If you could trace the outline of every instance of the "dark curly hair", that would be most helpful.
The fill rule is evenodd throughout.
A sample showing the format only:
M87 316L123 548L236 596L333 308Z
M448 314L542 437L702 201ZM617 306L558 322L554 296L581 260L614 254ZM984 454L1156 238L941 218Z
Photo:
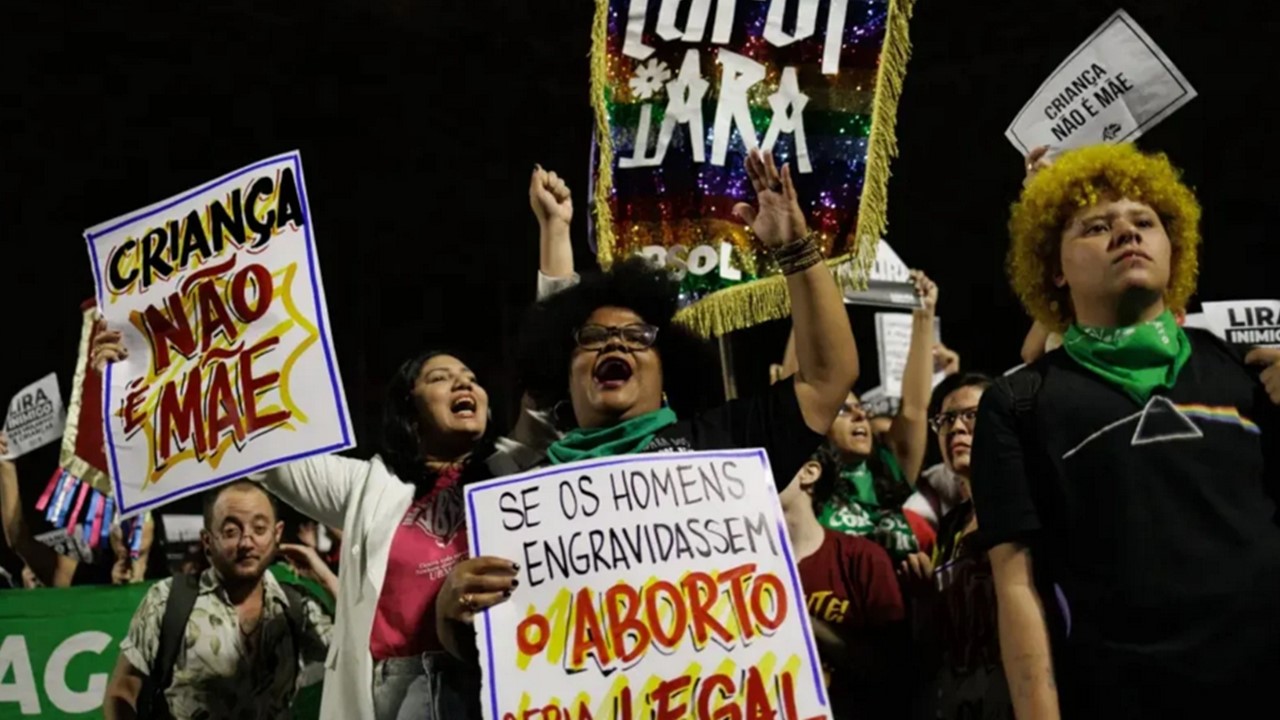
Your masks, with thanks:
M447 355L462 359L462 354L441 349L423 352L401 364L388 383L383 406L381 455L384 462L400 480L414 484L420 494L433 489L437 475L428 470L420 442L419 415L412 398L412 391L424 364L436 356ZM484 461L493 451L497 433L490 417L484 434L477 442L464 466L462 479L464 483L485 478L488 473Z
M855 500L855 489L852 483L845 480L839 475L846 465L838 448L828 441L820 446L813 458L822 468L821 476L814 486L813 495L815 508L821 508L834 499L848 505ZM877 445L866 461L868 469L871 473L878 503L881 508L899 509L912 494L913 488L900 475L896 476L883 458L882 448Z
M659 330L654 348L662 359L664 388L672 408L682 416L703 408L708 397L701 391L708 366L713 363L710 357L711 346L672 320L678 308L679 283L672 275L651 265L641 256L617 262L608 272L584 275L580 283L537 304L530 311L520 336L519 353L522 385L539 406L563 408L568 399L571 361L576 344L572 334L600 307L628 308ZM573 426L568 421L560 420L562 425Z

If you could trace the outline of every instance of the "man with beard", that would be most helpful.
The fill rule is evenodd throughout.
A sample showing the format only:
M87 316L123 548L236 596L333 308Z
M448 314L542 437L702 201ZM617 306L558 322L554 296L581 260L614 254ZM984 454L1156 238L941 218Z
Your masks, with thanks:
M109 719L142 717L203 718L287 718L303 664L324 661L331 632L331 620L316 600L276 581L267 571L276 554L283 528L273 498L253 482L239 481L211 491L205 499L201 541L212 566L198 576L182 576L157 583L146 595L129 626L104 702L104 716Z

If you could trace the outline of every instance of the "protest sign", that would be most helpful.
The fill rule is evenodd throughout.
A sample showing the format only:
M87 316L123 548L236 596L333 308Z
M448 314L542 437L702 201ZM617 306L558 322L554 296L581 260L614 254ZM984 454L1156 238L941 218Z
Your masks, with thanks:
M852 262L840 264L836 271L844 291L845 304L910 309L921 307L923 300L915 291L915 286L910 279L910 270L886 241L882 240L877 245L875 259L870 269L864 288L858 289L853 279L858 270Z
M0 592L0 718L102 718L102 697L118 656L119 643L126 636L131 619L152 583L140 583L120 586L86 586ZM321 686L317 684L303 689L293 704L292 718L317 718ZM277 580L305 586L331 610L331 603L316 584L299 578L285 566L277 564L270 567Z
M53 549L60 554L84 562L92 562L93 558L92 550L79 533L70 533L62 529L55 529L35 536L36 540Z
M1133 141L1195 97L1197 93L1165 54L1124 10L1118 10L1063 62L1040 87L1014 119L1006 132L1007 138L1023 156L1040 145L1050 146L1052 152L1099 143L1116 143Z
M889 397L901 398L903 378L910 349L913 321L913 315L905 313L875 313L880 379L884 394ZM940 340L940 318L934 318L935 341ZM945 376L939 372L934 372L933 385L936 386ZM928 362L933 363L932 347Z
M9 403L4 429L8 436L10 458L16 458L61 438L66 420L66 415L58 385L56 374L51 373L38 381L29 385L18 392Z
M772 150L780 163L789 162L808 221L826 258L836 261L852 256L860 270L854 277L861 283L885 227L890 160L895 153L895 118L910 49L908 26L914 0L892 0L852 4L847 0L722 0L718 3L671 0L598 0L592 55L592 100L596 121L593 210L596 256L605 269L616 259L642 254L681 277L679 321L701 334L718 335L787 315L789 303L780 269L733 210L737 202L756 202L743 162L751 149Z
M1243 300L1239 301L1202 302L1203 323L1209 330L1230 343L1243 346L1280 347L1280 300Z
M633 455L580 462L475 484L465 490L471 556L498 556L519 563L519 583L509 600L477 616L477 640L483 673L481 702L486 720L524 720L535 717L569 720L639 720L646 718L770 717L782 720L829 718L827 695L767 456L762 449L694 453Z
M122 514L131 514L288 461L352 447L353 440L332 343L299 153L293 152L247 166L190 191L86 231L100 308L111 328L122 331L128 358L107 367L103 410L108 436L108 461L117 506Z

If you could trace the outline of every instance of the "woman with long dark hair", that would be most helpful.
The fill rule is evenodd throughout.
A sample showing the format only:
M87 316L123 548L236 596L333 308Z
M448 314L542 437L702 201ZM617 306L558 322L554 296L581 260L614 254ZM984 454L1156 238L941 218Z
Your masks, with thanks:
M938 292L936 285L922 273L913 270L912 276L923 305L913 313L912 336L902 384L902 400L900 409L881 439L873 431L870 415L854 393L849 393L827 433L828 444L840 460L840 479L831 498L819 508L819 518L824 526L837 531L871 538L885 547L896 561L901 562L932 543L934 534L927 521L902 507L914 489L923 464L928 442L928 406L934 370L935 314Z
M529 457L542 457L538 449L527 446L543 435L528 430L539 422L526 408L517 427L517 438L499 443L489 422L490 396L460 355L439 350L422 353L402 363L388 384L383 410L381 454L367 461L333 455L306 459L273 469L260 478L269 489L305 515L343 530L344 556L339 567L337 611L326 667L321 717L337 720L414 718L441 719L461 717L460 693L479 692L475 671L449 663L436 632L434 604L449 571L477 567L477 560L468 560L462 508L462 486L472 480L521 469ZM546 297L575 282L568 231L572 208L568 187L552 173L535 168L529 195L541 228L541 264L538 297ZM120 358L119 333L105 332L96 340L95 366Z

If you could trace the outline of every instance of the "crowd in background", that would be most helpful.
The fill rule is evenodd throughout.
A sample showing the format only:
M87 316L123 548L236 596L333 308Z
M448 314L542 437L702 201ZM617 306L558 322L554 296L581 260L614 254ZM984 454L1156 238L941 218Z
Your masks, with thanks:
M841 294L812 239L786 165L753 151L746 163L757 201L736 208L785 273L793 309L791 338L772 370L768 391L708 408L682 374L682 362L701 342L673 322L677 294L671 277L639 260L620 261L606 273L575 273L569 235L574 203L564 180L538 167L530 181L530 203L541 227L537 301L522 331L521 414L510 434L499 437L489 422L490 397L464 357L431 350L406 360L387 387L379 455L369 461L333 456L299 461L219 489L206 498L201 544L158 550L164 532L147 521L138 550L113 535L112 560L89 568L35 541L25 525L13 463L0 461L0 501L7 543L24 559L24 586L175 579L155 586L138 610L107 692L106 717L154 716L161 704L175 717L280 717L307 665L323 661L325 718L478 718L479 674L471 622L476 614L511 597L519 568L507 558L467 558L460 489L471 481L547 465L628 453L766 447L837 717L1002 718L1156 716L1155 707L1238 706L1241 683L1264 676L1280 658L1271 623L1234 627L1255 637L1237 643L1227 625L1254 620L1255 605L1280 601L1280 560L1269 481L1277 472L1258 449L1279 393L1275 358L1250 354L1248 362L1265 366L1260 380L1210 340L1177 327L1193 286L1199 209L1165 158L1116 147L1076 151L1050 164L1042 149L1028 158L1026 188L1012 218L1011 278L1035 322L1022 353L1037 406L1022 408L1017 383L976 372L936 340L934 321L943 295L922 271L911 275L918 298L899 404L887 415L852 394L860 362ZM1216 425L1197 431L1234 454L1218 476L1231 490L1193 487L1184 475L1217 455L1194 449L1171 465L1115 447L1083 469L1069 460L1095 436L1062 454L1053 432L1079 442L1077 428L1019 424L1056 402L1055 417L1076 418L1074 401L1107 392L1080 379L1081 367L1095 383L1121 388L1141 411L1161 391L1191 408L1186 383L1238 377L1237 438ZM166 653L164 610L188 583L191 603L241 631L204 630L201 641ZM1189 505L1199 514L1185 526L1199 544L1152 549L1143 535L1166 532L1158 513L1179 518ZM1090 334L1092 326L1151 331L1154 344L1140 351ZM279 558L328 602L298 595L266 570ZM1162 581L1175 561L1198 569L1213 593ZM94 341L96 366L122 355L121 334L106 327ZM287 544L275 496L303 514ZM219 664L211 636L235 647L248 666ZM1080 478L1095 478L1110 461L1113 496ZM1208 652L1224 672L1210 672L1185 657ZM1044 443L1057 454L1048 465L1031 464ZM245 667L258 668L273 681L241 677ZM1264 502L1245 518L1244 499ZM1239 592L1254 592L1256 603L1237 602Z

